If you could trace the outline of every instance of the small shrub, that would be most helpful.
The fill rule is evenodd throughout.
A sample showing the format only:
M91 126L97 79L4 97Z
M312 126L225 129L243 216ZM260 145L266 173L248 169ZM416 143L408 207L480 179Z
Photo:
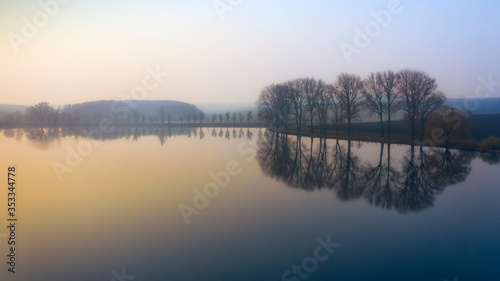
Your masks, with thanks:
M500 150L500 138L494 137L493 136L485 139L484 138L480 145L480 148L484 150Z

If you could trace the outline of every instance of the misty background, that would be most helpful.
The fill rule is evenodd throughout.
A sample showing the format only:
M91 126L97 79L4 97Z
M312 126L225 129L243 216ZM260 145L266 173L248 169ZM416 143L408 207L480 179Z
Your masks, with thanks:
M148 67L157 67L170 74L156 88L147 92L145 100L175 100L197 104L202 110L211 111L205 105L209 103L224 103L241 104L245 108L252 105L264 86L300 77L314 77L331 83L340 72L356 73L364 76L373 71L396 70L404 68L421 69L437 79L440 89L450 98L474 97L475 90L480 83L477 78L492 75L494 82L500 77L498 72L500 39L496 34L500 21L498 14L500 3L493 1L283 1L215 1L207 0L185 1L84 1L74 0L51 7L55 0L2 0L0 5L0 92L2 104L32 105L44 100L55 106L97 100L118 100L130 97L132 88L142 83ZM350 55L350 64L341 48L343 43L356 47L357 28L366 33L366 27L375 20L374 15L387 10L392 5L400 12L391 16L357 53ZM45 11L40 3L44 3L52 13L44 23L40 13ZM25 27L37 23L36 32ZM490 96L500 96L493 91Z

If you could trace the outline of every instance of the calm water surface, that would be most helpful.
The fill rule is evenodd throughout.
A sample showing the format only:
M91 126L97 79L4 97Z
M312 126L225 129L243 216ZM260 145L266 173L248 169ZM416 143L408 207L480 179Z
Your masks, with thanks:
M500 167L498 157L461 151L361 142L352 142L279 135L257 129L209 128L196 129L120 128L108 134L73 128L69 129L20 129L0 131L1 182L6 183L7 166L17 166L17 274L8 274L6 262L7 248L5 226L0 231L0 245L2 257L1 280L133 280L195 280L455 280L500 280L500 225L498 217L500 209ZM0 220L6 225L6 187L0 195Z

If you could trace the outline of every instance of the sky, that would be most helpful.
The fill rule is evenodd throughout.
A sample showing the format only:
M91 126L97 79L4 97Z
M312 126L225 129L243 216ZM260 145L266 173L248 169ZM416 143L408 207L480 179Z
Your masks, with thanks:
M174 100L192 103L254 103L264 86L296 78L312 77L332 83L341 72L355 73L365 77L371 72L409 68L421 70L436 78L440 89L449 97L500 96L500 70L499 1L439 1L383 0L379 1L217 0L136 0L0 0L0 104L17 104L30 105L43 101L58 105L96 100L123 99ZM480 86L489 81L490 87Z

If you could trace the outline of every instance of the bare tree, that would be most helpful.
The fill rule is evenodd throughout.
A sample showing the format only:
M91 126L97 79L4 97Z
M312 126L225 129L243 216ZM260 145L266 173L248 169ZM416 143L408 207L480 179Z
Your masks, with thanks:
M228 123L231 116L231 114L228 110L225 114L226 123L227 121Z
M218 115L220 123L222 123L223 119L224 119L224 115L221 113Z
M215 113L211 115L211 119L213 123L214 121L214 124L217 118L217 113L216 115Z
M325 91L330 100L329 103L331 109L333 122L338 136L340 128L345 119L345 111L343 107L341 105L337 97L335 90L335 86L331 84L328 84Z
M444 103L446 98L443 92L437 91L437 92L429 89L424 91L421 100L419 104L419 108L420 130L420 139L422 140L424 137L426 121L431 114L436 111L439 110Z
M244 114L242 112L238 112L238 118L241 124L243 122L244 118Z
M198 114L193 114L193 121L195 124L198 118Z
M431 113L439 108L444 102L445 98L443 94L439 92L436 92L437 87L436 80L424 72L410 69L404 69L399 72L400 77L400 81L398 89L401 95L402 99L401 109L405 111L411 127L411 133L412 139L415 139L415 121L420 118L421 128L421 138L423 137L425 122L430 114Z
M381 88L385 96L385 111L387 115L387 123L388 127L387 130L387 134L390 139L391 135L391 115L399 110L401 102L399 94L397 90L398 85L400 76L396 74L392 71L387 71L383 72L380 72L376 74L377 79L377 83Z
M364 88L363 93L365 106L369 110L370 114L375 114L378 116L380 124L380 129L381 137L384 137L384 130L383 119L385 111L385 95L380 84L378 83L376 74L371 72L364 82Z
M288 125L289 117L291 109L290 105L290 101L287 94L287 88L282 84L273 84L264 88L259 96L257 103L258 110L258 114L259 118L263 119L270 123L273 126L278 127L282 127L286 130L288 129Z
M288 94L290 98L292 107L294 112L296 129L300 134L302 126L302 121L305 109L305 98L304 93L302 90L302 80L298 79L294 79L296 80L291 80L286 83Z
M317 100L321 94L325 89L325 83L321 80L316 80L313 78L305 78L301 80L301 89L305 98L306 103L306 107L309 113L310 123L310 127L312 133L313 131L314 113L316 105Z
M189 113L186 115L187 121L187 123L189 123L191 119L192 116L191 113Z
M363 83L359 75L344 73L338 75L335 87L335 94L340 105L344 108L345 112L345 116L347 121L348 127L348 135L351 136L351 122L358 116L359 112L362 108L362 99Z
M249 123L249 122L253 117L253 113L252 111L248 111L246 114L247 123Z
M238 113L234 112L233 111L232 116L233 123L235 123L237 119L237 114Z
M320 133L326 134L328 117L328 112L330 108L330 99L328 95L326 90L323 90L317 97L315 105L315 111L318 118L320 130Z

